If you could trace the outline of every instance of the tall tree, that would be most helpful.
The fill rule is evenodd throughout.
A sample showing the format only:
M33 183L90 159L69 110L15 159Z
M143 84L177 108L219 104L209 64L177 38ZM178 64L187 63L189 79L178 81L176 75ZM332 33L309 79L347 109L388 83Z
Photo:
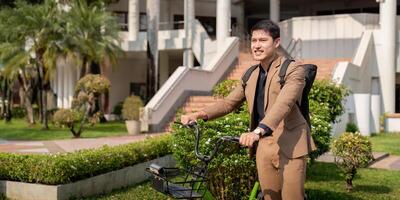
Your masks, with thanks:
M26 72L30 72L29 77L38 79L38 84L40 112L44 129L48 129L47 102L47 93L49 89L49 82L50 74L55 68L57 58L61 51L60 46L58 42L62 36L62 28L59 22L60 16L57 3L51 0L45 0L43 4L32 5L24 2L17 2L16 7L12 10L12 14L6 12L10 11L4 11L5 15L1 17L6 17L5 21L0 27L3 26L2 30L10 30L3 34L4 43L0 44L0 55L5 62L6 69L9 71L22 70L21 75L21 80L26 83L30 82L26 79ZM34 89L29 86L25 89ZM34 70L26 70L28 65L30 69Z
M64 48L68 51L67 54L74 56L82 67L81 78L86 74L91 73L91 67L93 64L101 66L100 68L108 67L109 63L115 66L118 56L123 52L120 46L119 27L117 21L113 15L105 10L106 8L104 3L93 3L89 4L84 1L73 1L68 5L69 7L64 14L65 32L63 44L68 45Z

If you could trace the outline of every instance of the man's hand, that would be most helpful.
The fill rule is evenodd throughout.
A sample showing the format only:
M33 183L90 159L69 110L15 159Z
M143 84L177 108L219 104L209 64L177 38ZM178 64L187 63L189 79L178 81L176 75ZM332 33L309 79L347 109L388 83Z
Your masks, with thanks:
M189 124L189 123L197 120L198 119L205 119L207 118L207 114L203 111L201 111L199 112L191 113L186 115L182 115L181 118L181 123L185 125Z
M258 141L260 139L259 135L253 132L246 132L248 133L243 133L240 137L239 143L244 146L251 147L253 146L254 142Z

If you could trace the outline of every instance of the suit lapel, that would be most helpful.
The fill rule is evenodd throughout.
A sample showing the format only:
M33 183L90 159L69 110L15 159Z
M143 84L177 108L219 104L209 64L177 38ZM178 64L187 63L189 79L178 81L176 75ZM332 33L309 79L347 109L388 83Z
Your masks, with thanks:
M255 93L256 91L257 81L259 73L259 68L257 67L253 72L250 77L248 81L247 82L246 91L248 91L248 95L249 99L248 104L251 116L252 116L253 111L254 107Z
M279 71L281 63L282 57L278 56L272 63L268 73L265 87L264 100L264 110L266 111L267 106L269 102L268 100L269 98L269 92L271 83L275 74Z

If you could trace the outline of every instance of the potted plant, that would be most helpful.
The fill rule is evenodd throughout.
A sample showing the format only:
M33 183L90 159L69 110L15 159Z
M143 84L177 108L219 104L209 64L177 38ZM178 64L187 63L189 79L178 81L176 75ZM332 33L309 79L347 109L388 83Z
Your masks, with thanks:
M125 99L125 100L123 104L122 113L123 117L125 120L127 128L129 134L139 134L141 125L139 120L140 112L140 108L143 107L143 103L139 96L130 96Z

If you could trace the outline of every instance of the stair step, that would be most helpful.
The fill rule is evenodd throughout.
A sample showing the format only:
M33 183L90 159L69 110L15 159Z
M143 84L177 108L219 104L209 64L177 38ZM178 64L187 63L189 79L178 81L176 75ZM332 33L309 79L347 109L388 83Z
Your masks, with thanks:
M303 63L307 63L314 64L318 66L318 70L317 79L327 78L331 77L333 69L339 61L349 61L352 59L346 58L339 58L337 59L307 59L303 60ZM209 106L213 104L220 99L212 96L190 96L181 108L184 113L189 113L199 111L205 107ZM251 53L239 52L239 62L231 71L227 76L227 79L232 80L240 80L242 76L249 67L254 65L259 62L253 60ZM165 128L166 132L171 130L170 124L167 124ZM175 121L175 116L174 118L171 122Z

